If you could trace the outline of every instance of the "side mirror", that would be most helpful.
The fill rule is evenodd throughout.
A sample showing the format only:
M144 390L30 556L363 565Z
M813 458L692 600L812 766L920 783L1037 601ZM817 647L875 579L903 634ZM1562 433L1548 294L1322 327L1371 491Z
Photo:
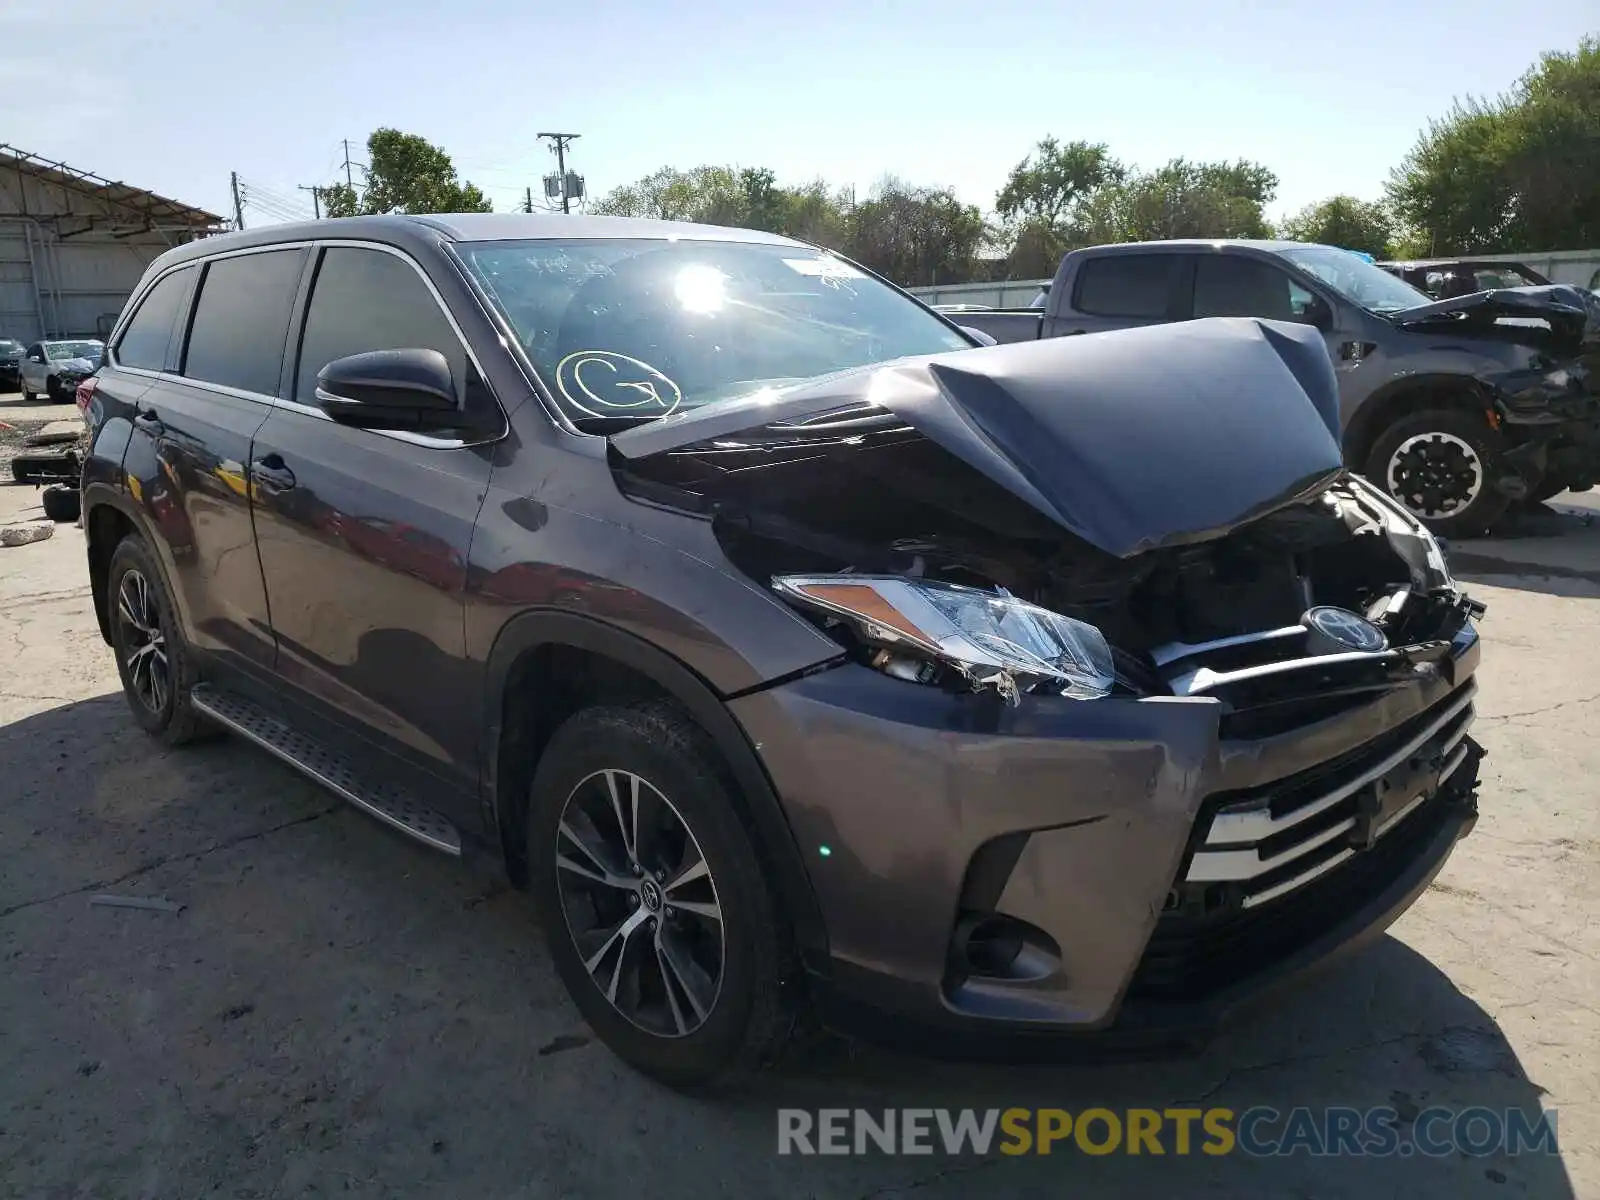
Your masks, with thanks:
M461 416L448 360L438 350L417 348L366 352L328 362L318 373L316 395L319 406L337 422L361 428L441 428L461 424Z
M989 333L974 327L962 325L957 327L964 333L979 343L983 346L993 346L997 344L997 339Z
M27 357L28 361L41 364L45 361L42 355L38 354L29 354Z

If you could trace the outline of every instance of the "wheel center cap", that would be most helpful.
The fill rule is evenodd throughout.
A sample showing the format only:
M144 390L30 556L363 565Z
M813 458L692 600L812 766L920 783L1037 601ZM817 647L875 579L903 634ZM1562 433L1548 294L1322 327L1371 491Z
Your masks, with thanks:
M653 913L659 912L662 906L662 893L660 888L654 880L647 877L641 881L639 888L641 901L646 910Z

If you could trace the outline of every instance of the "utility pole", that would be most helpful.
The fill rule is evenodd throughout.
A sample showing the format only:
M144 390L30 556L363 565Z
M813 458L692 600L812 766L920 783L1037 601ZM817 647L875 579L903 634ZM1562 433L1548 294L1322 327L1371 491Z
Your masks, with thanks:
M565 152L569 144L581 135L573 133L540 132L536 136L541 139L550 139L553 144L551 148L558 158L558 173L561 191L561 207L564 214L570 213L570 197L568 193L566 168L565 167Z
M347 177L347 184L353 191L353 179L352 164L349 151L349 143L348 139L343 139L344 157L344 161L343 165L346 171Z
M235 218L236 229L241 231L245 228L242 209L242 204L240 188L237 172L230 172L230 179Z
M297 185L299 190L309 191L313 196L314 211L316 218L320 220L321 216L320 211L320 187L316 185Z
M533 204L532 200L531 185L525 190L525 199L524 212L530 214L533 212Z

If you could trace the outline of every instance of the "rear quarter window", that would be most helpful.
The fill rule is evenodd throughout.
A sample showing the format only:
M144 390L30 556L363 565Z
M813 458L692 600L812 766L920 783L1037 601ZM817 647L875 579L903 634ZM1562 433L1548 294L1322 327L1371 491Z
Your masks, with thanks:
M1168 314L1176 256L1164 254L1127 254L1090 258L1081 263L1075 298L1075 309L1089 315L1116 317L1159 318Z
M303 267L305 252L298 248L240 255L211 261L201 282L182 372L185 377L269 396L277 395L291 309Z
M118 365L156 371L165 370L171 335L197 268L189 267L168 273L146 295L115 346Z

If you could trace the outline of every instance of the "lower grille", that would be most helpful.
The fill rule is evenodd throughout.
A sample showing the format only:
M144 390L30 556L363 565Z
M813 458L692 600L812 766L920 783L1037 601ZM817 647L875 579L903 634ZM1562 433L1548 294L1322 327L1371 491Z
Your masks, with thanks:
M1332 869L1357 851L1388 835L1464 762L1475 684L1470 681L1419 715L1353 751L1291 777L1248 790L1209 798L1197 827L1201 832L1183 877L1186 885L1226 885L1210 906L1235 903L1248 908L1273 901Z
M1378 897L1420 856L1448 818L1455 799L1446 788L1429 799L1394 832L1369 850L1353 856L1277 903L1192 916L1177 912L1163 913L1127 992L1129 1000L1180 1002L1201 1000L1270 968L1327 932L1342 919Z
M1475 685L1469 681L1424 712L1357 749L1288 778L1245 791L1214 795L1202 806L1193 844L1168 909L1161 915L1129 989L1129 998L1189 1002L1238 983L1286 958L1383 893L1424 851L1476 777L1474 756L1482 753L1467 737Z

